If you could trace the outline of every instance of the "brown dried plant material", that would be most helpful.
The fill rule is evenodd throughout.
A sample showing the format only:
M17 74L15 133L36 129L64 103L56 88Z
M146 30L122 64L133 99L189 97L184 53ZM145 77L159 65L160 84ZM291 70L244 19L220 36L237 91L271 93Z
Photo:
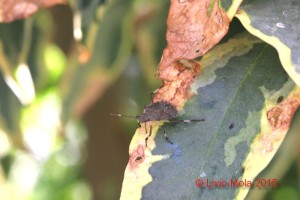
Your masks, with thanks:
M170 70L169 76L173 76L173 81L163 81L163 86L157 91L153 100L155 102L162 101L166 101L175 106L177 110L183 109L182 108L182 107L187 99L188 98L192 96L192 94L189 90L190 86L194 81L195 79L199 74L201 69L199 64L195 62L191 61L185 61L185 64L179 61L172 63L172 65L171 65L166 68ZM186 66L188 62L189 66Z
M189 87L200 72L200 68L199 64L191 60L202 55L219 42L228 31L229 20L225 12L219 8L218 1L216 0L171 0L171 4L167 24L167 31L166 36L168 45L165 49L160 63L158 69L159 78L163 81L163 85L158 91L155 96L154 101L168 101L176 107L181 108L183 104L191 95L189 92Z
M259 138L259 145L258 145L254 148L254 152L258 154L259 153L263 154L272 152L275 150L274 149L278 148L286 134L289 128L294 115L300 104L300 100L299 97L289 97L278 105L267 111L267 118L270 128L270 130L262 134Z
M183 59L191 60L197 57L201 56L221 40L228 30L229 20L225 12L224 12L219 8L217 0L189 0L185 1L171 0L171 4L167 24L167 30L166 37L168 45L166 49L164 50L159 71L163 80L165 78L165 74L161 74L163 69L175 61ZM213 2L213 8L209 11L210 2Z
M279 131L284 131L288 129L292 120L294 114L298 108L300 104L300 102L299 98L288 98L277 106L273 108L267 112L267 118L271 127L272 131L278 130Z
M7 23L17 19L21 19L26 18L30 16L36 12L39 8L43 8L52 6L56 4L61 4L67 2L64 0L1 0L0 7L0 22L7 22Z

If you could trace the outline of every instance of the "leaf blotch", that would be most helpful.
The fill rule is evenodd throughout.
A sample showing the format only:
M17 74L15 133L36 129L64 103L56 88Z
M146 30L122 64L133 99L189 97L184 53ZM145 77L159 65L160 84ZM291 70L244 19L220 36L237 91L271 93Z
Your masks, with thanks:
M145 159L145 153L144 155L145 147L143 145L139 145L136 149L131 152L129 160L129 165L131 170L133 170L137 168L139 164L143 163Z
M276 130L280 130L283 131L288 129L292 120L294 114L300 104L300 100L295 98L289 98L287 99L275 107L271 109L267 112L267 118L271 127L272 131Z

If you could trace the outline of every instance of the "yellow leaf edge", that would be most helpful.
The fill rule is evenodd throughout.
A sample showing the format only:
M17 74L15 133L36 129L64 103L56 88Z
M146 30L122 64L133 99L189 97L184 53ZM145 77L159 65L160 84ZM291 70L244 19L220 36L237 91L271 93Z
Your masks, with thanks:
M157 121L151 122L143 123L141 127L137 129L131 141L129 148L129 153L130 157L124 173L124 177L122 185L121 195L120 200L126 200L128 199L133 200L137 200L142 198L142 188L152 181L152 178L149 172L149 169L154 163L169 157L169 155L154 155L150 152L156 147L154 139L157 134L159 128L163 125L164 121ZM149 137L150 126L152 126L152 133L147 142L147 148L145 145L145 140L148 135Z
M273 102L266 100L264 110L262 111L261 124L261 133L258 134L251 145L249 153L246 158L243 164L244 169L244 173L240 180L245 180L250 181L254 184L251 186L255 189L256 185L255 177L270 163L272 159L275 155L283 141L290 127L288 126L284 128L272 129L269 122L267 118L268 111L277 106ZM300 87L296 86L289 94L285 100L278 105L288 102L289 100L293 100L298 101L298 109L300 104ZM237 192L236 199L239 200L245 199L248 193L251 188L246 186L247 187L240 187ZM291 112L288 114L293 115L297 109L295 109L294 112ZM293 116L290 116L291 120Z
M251 26L251 21L249 17L245 11L241 9L239 9L235 16L236 17L238 18L246 29L248 31L252 34L269 44L274 47L277 51L279 55L280 60L285 70L293 81L299 86L300 86L300 74L299 74L295 71L295 67L293 65L291 61L291 49L283 43L276 37L272 36L269 36L263 33L259 30Z

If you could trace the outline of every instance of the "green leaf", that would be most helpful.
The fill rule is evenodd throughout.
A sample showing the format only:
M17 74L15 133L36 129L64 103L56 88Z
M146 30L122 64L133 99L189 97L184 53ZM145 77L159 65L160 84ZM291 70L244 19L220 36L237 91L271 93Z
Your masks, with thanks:
M165 0L153 1L149 2L149 1L140 0L135 3L135 9L138 14L136 17L136 21L138 21L135 31L135 36L136 46L142 69L146 78L149 83L157 86L158 79L153 79L153 74L156 74L157 66L161 58L163 51L163 49L167 46L165 37L166 29L166 23L156 23L159 21L166 21L168 13L169 7L170 2ZM140 13L139 10L144 10L145 7L147 7L147 12Z
M276 154L270 163L257 177L258 179L263 180L261 179L271 180L275 179L273 183L277 182L278 186L276 188L276 184L271 185L267 184L262 189L258 188L254 188L254 189L250 191L247 197L249 199L270 199L270 197L264 195L271 190L272 199L283 199L279 196L285 195L287 199L299 199L300 195L296 181L289 181L292 179L288 179L286 173L292 174L292 178L296 175L297 167L295 160L297 163L297 150L294 148L298 146L299 137L300 123L300 110L299 108L297 112L296 112L289 130L286 137L278 150ZM295 194L296 191L298 191L298 198L293 198L289 196ZM295 163L295 171L291 166ZM295 186L292 188L288 187Z
M64 101L64 106L63 119L67 119L72 115L79 118L86 110L99 96L115 80L116 80L124 69L131 53L133 42L132 38L133 24L133 19L132 4L125 1L116 0L109 2L105 11L103 19L98 25L98 27L91 30L90 37L95 39L92 49L90 60L86 63L81 63L77 61L77 58L71 60L70 65L75 67L65 73L65 77L62 82Z
M45 67L46 67L49 74L49 78L55 80L57 80L61 75L65 68L66 64L66 58L61 49L56 46L52 44L47 44L49 45L45 47L44 53Z
M20 20L21 21L16 21L12 23L6 24L0 24L0 38L3 45L4 50L7 56L7 59L11 62L11 66L15 67L18 63L18 55L21 51L20 47L22 43L22 34L20 34L20 32L24 27L24 21Z
M296 84L300 87L300 61L299 57L300 49L300 38L298 34L300 30L300 5L297 0L289 1L275 0L271 2L256 0L248 0L243 2L236 16L250 33L258 37L276 48L279 54L280 59L283 66L286 71Z
M162 129L157 130L162 123L153 122L147 123L147 127L152 126L152 135L148 141L148 147L145 147L146 132L144 125L137 130L130 146L130 158L125 173L122 190L121 199L235 199L243 199L247 193L249 187L241 188L229 184L238 180L252 181L255 177L270 161L279 147L289 127L275 131L279 136L275 141L271 139L275 130L270 130L270 125L267 116L268 111L277 106L277 99L283 95L284 102L291 98L297 98L296 102L300 103L300 91L288 77L282 68L276 52L271 46L247 34L241 34L223 44L216 47L203 57L200 63L203 71L192 87L195 94L192 99L188 101L180 115L180 119L198 119L205 118L205 122L189 123L165 123ZM226 186L210 188L214 181L225 181ZM195 182L199 177L205 182L201 189L196 186ZM164 130L168 134L168 138L174 143L170 145L164 138ZM266 142L264 138L270 139Z
M104 68L111 68L115 67L116 62L120 61L127 57L128 53L128 46L132 47L131 46L132 24L132 4L127 1L113 0L107 7L104 14L103 19L100 23L97 31L96 36L93 55L89 63L99 65Z
M106 1L107 0L88 0L90 1L82 0L70 0L71 5L75 8L72 9L78 9L82 16L82 24L83 28L87 28L96 17L96 12L99 7L103 5Z
M242 1L240 0L220 0L219 2L221 7L226 11L227 15L228 16L231 21L234 16Z
M0 78L0 89L1 93L0 106L0 121L1 129L7 130L6 131L10 134L18 134L19 132L19 127L18 122L20 117L19 117L21 106L21 104L13 93L8 87L5 82L2 76Z

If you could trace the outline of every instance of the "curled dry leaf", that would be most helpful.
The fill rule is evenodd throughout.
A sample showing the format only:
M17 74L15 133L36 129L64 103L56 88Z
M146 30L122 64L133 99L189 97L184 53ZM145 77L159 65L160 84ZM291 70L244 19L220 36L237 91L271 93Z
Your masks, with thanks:
M159 101L163 100L171 103L178 108L182 107L187 98L190 97L189 88L190 84L194 81L195 77L200 73L199 64L191 60L202 55L219 42L228 31L229 20L225 12L220 7L219 9L218 1L204 0L186 0L182 1L176 0L171 0L171 4L167 24L167 31L166 36L168 45L164 50L163 55L158 70L159 77L163 81L163 85L159 91L156 94L154 101Z
M17 19L21 19L26 18L30 16L36 12L39 8L43 8L52 6L56 4L61 4L67 2L64 0L21 0L23 1L17 0L1 0L0 7L0 22L10 22Z
M190 60L200 56L207 52L212 47L219 42L228 31L229 20L225 12L220 9L218 5L218 1L204 0L192 0L181 2L177 0L172 0L167 23L167 32L166 37L168 44L167 48L164 50L162 59L159 67L169 66L168 65L177 60L184 59ZM213 9L209 11L210 2L214 2Z

